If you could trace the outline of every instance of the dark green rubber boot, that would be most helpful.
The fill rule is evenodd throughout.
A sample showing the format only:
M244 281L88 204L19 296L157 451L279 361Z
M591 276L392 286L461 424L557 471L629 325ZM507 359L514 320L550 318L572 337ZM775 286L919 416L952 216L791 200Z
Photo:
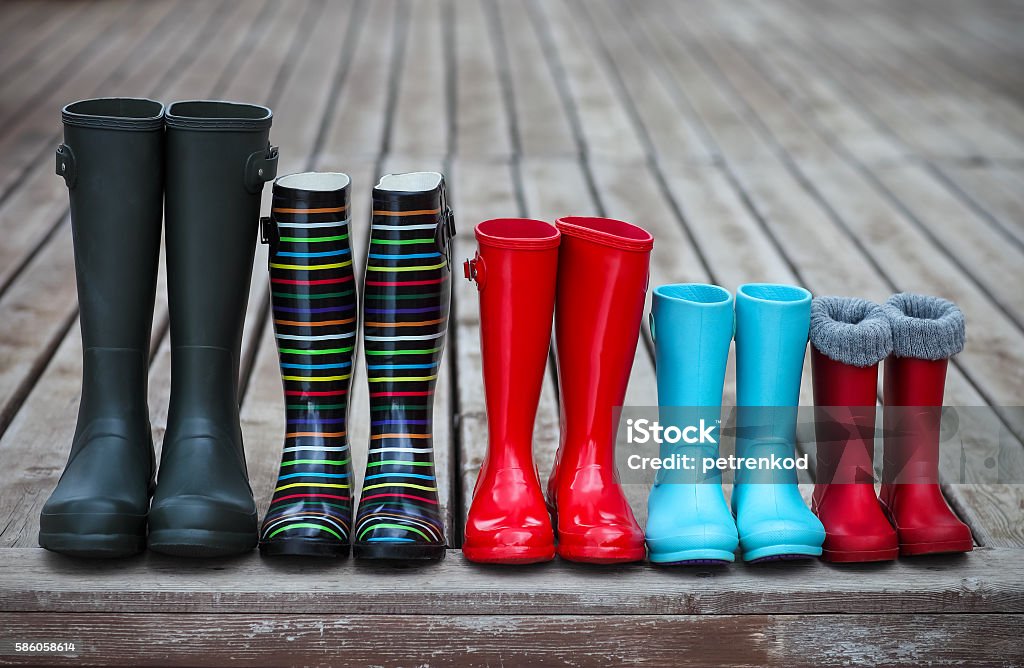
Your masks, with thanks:
M262 186L276 175L277 149L267 142L272 119L271 110L257 105L207 101L171 103L166 114L166 243L172 355L172 382L167 429L162 449L158 483L150 513L149 547L155 551L182 556L223 556L252 550L258 542L257 512L248 478L239 419L239 357L257 233Z
M63 109L64 143L57 149L56 172L64 178L69 190L83 348L83 385L77 425L68 462L54 491L42 509L38 544L47 549L76 556L117 557L137 553L145 547L147 513L153 484L154 454L147 405L148 354L158 268L163 188L163 105L148 99L110 99L76 101Z

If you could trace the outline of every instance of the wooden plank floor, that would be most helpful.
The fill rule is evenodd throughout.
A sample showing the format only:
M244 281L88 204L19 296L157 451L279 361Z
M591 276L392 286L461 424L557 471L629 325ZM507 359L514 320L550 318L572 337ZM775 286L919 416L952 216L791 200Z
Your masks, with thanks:
M76 657L36 657L40 663L148 665L372 664L389 665L583 664L698 665L970 663L1020 666L1024 659L1024 231L1024 6L1019 0L771 0L335 0L221 2L97 0L0 2L0 516L0 665L16 661L2 643L12 638L77 639L82 646ZM600 569L563 563L505 569L471 565L458 553L465 514L486 443L476 289L456 281L450 337L435 407L439 481L452 550L445 562L420 569L262 560L255 554L231 560L191 562L146 555L115 564L82 563L36 548L39 510L61 473L74 429L82 367L66 189L53 173L51 152L60 138L59 107L77 98L119 95L175 99L224 98L268 104L276 114L271 140L281 148L280 174L316 168L352 174L356 260L365 246L370 188L384 172L434 168L448 173L458 227L457 255L473 254L472 225L491 216L601 214L637 222L655 235L651 282L796 282L819 294L857 295L880 301L895 291L911 290L953 298L968 317L968 346L949 368L947 405L988 408L965 412L961 429L968 479L943 481L946 497L974 532L978 547L973 554L846 567L814 563L675 570L638 565ZM251 286L242 357L243 429L253 486L263 513L277 472L284 414L261 246ZM158 443L165 428L171 368L163 267L151 345L150 407ZM558 439L557 387L548 375L534 435L541 475L549 473ZM626 399L630 405L656 405L651 339L645 328ZM357 384L351 411L356 470L365 463L367 391ZM639 520L646 519L646 487L627 489ZM724 403L735 401L735 383L729 380ZM801 401L811 404L809 373Z

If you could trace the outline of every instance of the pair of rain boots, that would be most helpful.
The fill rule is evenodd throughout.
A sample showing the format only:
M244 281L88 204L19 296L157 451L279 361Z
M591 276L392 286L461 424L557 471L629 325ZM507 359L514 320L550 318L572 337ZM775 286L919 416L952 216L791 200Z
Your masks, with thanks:
M216 556L250 551L257 542L257 513L247 474L238 413L239 352L249 290L263 184L276 174L277 150L268 140L273 114L263 106L216 101L180 101L167 106L148 99L106 98L75 102L63 108L64 140L56 153L56 170L69 188L83 350L83 385L77 425L66 467L40 515L39 545L57 552L86 557L120 557L145 549L183 556ZM170 403L158 477L147 402L151 332L164 210L172 365Z
M478 284L480 305L481 347L488 422L488 450L475 487L467 521L463 554L471 561L489 563L527 563L551 560L555 554L570 561L609 563L640 561L646 556L643 535L619 483L614 460L615 408L622 405L637 345L643 313L653 237L639 227L609 218L565 217L552 224L530 219L494 219L479 224L475 231L479 249L475 257L465 263L466 277ZM545 499L532 451L533 427L548 356L553 318L555 327L556 356L561 412L561 439Z
M817 465L813 507L827 530L823 559L835 562L889 561L901 556L972 551L973 541L970 529L952 513L939 488L940 428L947 361L962 350L965 340L964 314L949 300L903 292L892 296L883 306L859 298L825 297L814 299L810 333L817 434ZM878 368L883 359L883 457L881 496L875 494L873 462Z
M735 337L737 390L736 457L747 461L794 458L797 406L811 311L811 293L796 286L756 283L739 286L735 299L724 287L700 284L677 284L656 287L650 324L655 343L660 426L682 430L701 424L718 426L729 350ZM730 508L723 495L721 469L707 464L718 460L721 429L718 438L661 445L660 458L690 461L690 467L659 470L649 496L646 538L652 564L712 564L733 562L737 546L745 562L811 558L820 555L825 529L802 501L793 468L737 468Z
M442 175L433 171L383 176L373 192L373 211L362 296L363 341L370 397L370 440L360 502L353 521L354 478L349 437L349 402L358 336L358 306L349 222L349 176L338 173L299 173L278 178L274 185L271 217L264 220L264 240L270 244L269 265L274 326L286 402L286 432L280 471L259 537L263 555L347 556L351 548L357 558L432 560L444 558L446 547L432 448L433 397L446 337L450 297L450 245L454 229Z

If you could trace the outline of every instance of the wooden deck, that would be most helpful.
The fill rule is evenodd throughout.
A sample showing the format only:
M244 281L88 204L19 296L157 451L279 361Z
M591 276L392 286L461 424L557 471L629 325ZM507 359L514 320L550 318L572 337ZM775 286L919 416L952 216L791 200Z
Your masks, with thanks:
M386 0L224 2L89 0L73 2L6 0L0 11L0 640L77 640L77 657L34 657L44 664L193 665L588 665L947 664L1022 665L1024 657L1024 276L1024 4L999 0L799 0L711 2L684 0ZM634 221L655 234L652 282L712 281L730 288L752 280L796 282L819 294L847 294L882 300L894 291L913 290L955 299L968 317L968 346L949 369L947 404L994 407L1005 442L966 437L968 459L997 458L1011 477L943 486L951 503L973 530L979 547L970 555L840 567L816 562L671 570L639 565L601 569L558 562L534 567L486 568L467 563L456 548L486 439L475 287L459 279L436 411L438 465L452 548L445 562L418 569L244 558L195 562L148 555L114 564L66 559L35 547L39 511L62 470L75 424L82 361L66 193L52 169L62 104L82 97L231 98L267 104L276 112L271 140L281 147L280 173L316 169L351 173L355 221L367 221L369 193L378 173L433 168L449 174L462 257L473 253L472 225L495 215L603 214ZM250 470L261 513L270 497L283 435L283 402L268 310L265 247L258 249L243 346L243 428ZM153 334L149 401L158 442L166 422L170 367L166 296L162 276ZM554 379L546 384L536 430L536 450L543 477L550 469L559 429ZM646 331L633 369L628 404L656 405L650 341ZM367 393L359 384L352 410L357 472L365 458ZM646 489L629 489L638 518L645 519ZM25 660L0 644L0 664Z

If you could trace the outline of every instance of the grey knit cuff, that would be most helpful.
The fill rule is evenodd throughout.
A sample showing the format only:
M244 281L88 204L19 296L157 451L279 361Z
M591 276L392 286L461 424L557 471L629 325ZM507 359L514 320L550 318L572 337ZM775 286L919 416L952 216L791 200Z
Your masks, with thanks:
M881 307L873 302L858 298L826 296L814 298L811 306L810 341L817 350L832 360L859 367L868 367L876 364L891 353L893 344L889 321L885 316Z
M911 293L899 293L890 297L882 308L891 325L895 356L932 360L948 359L962 351L965 343L965 317L955 304L942 298Z

